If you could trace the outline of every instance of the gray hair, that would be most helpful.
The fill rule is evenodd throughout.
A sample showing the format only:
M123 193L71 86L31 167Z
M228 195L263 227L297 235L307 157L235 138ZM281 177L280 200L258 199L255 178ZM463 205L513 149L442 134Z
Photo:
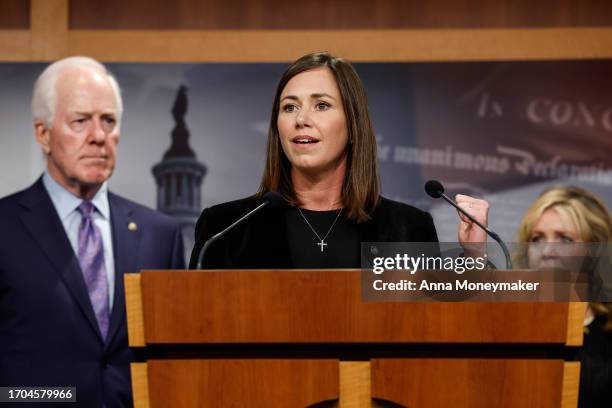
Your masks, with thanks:
M87 68L105 74L108 78L116 97L117 105L117 121L120 123L123 110L123 105L120 88L116 80L104 65L92 58L81 56L75 56L59 60L51 64L40 74L35 83L34 87L31 107L34 121L42 121L47 128L51 128L56 109L57 99L57 81L63 71L76 68Z

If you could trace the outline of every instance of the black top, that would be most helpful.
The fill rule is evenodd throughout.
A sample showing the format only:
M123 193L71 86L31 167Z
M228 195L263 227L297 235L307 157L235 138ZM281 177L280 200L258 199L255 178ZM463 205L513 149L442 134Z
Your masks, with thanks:
M280 208L264 208L245 222L232 230L209 247L203 262L203 268L210 269L282 269L300 267L304 265L297 257L294 262L292 254L296 255L297 243L292 251L291 239L301 240L299 236L294 234L308 233L307 225L296 227L290 216L292 211L298 216L297 210L282 204ZM344 220L345 224L340 230L340 241L351 247L345 257L337 258L337 264L321 262L315 267L358 267L359 263L351 254L359 254L361 242L437 242L437 234L431 217L428 213L411 206L381 197L375 210L368 221L357 223ZM202 213L196 225L196 240L190 262L190 268L195 268L198 254L204 243L213 235L221 231L238 219L262 203L255 196L206 208ZM336 243L336 231L332 231L327 241L327 249L331 248L332 242ZM313 233L307 242L316 250L320 249L316 244L316 238ZM329 227L322 225L314 228L326 232ZM302 254L297 254L300 259Z
M292 265L296 268L360 268L360 245L357 222L346 219L339 210L327 211L316 211L301 209L302 215L296 207L286 207L285 214ZM314 229L320 238L324 240L323 246L310 226Z
M581 363L581 367L579 397L579 408L607 408L611 406L612 402L612 332L607 332L602 329L607 319L602 316L598 316L588 327L588 332L585 334L583 346L579 352L578 357Z

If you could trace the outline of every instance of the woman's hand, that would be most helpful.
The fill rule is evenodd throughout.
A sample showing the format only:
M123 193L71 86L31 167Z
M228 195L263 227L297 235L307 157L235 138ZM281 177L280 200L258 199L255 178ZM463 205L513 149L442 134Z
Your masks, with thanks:
M486 252L487 233L481 228L459 211L460 221L458 227L458 239L467 254L479 256ZM488 219L489 203L485 200L479 199L465 195L459 194L455 196L455 200L459 206L478 221L484 226L488 227Z

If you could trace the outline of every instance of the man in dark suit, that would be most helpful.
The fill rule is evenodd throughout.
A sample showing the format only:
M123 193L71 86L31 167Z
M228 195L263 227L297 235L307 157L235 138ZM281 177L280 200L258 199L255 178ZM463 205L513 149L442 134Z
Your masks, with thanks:
M0 387L46 386L76 387L76 404L66 404L72 407L123 407L132 405L129 364L134 359L127 342L123 273L146 269L184 268L182 240L179 225L166 216L110 193L106 183L114 169L122 107L118 85L103 65L89 58L73 57L51 64L36 81L32 105L36 138L47 157L47 168L42 177L27 189L0 200L0 365Z

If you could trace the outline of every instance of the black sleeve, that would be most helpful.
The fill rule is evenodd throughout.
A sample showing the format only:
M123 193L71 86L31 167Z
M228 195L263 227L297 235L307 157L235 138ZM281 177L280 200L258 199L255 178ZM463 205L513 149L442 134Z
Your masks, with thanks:
M200 252L204 244L214 233L211 225L212 219L209 207L203 211L198 220L196 224L195 231L195 242L194 247L191 254L189 265L189 269L195 269L197 264L197 260Z
M425 212L425 221L423 225L422 236L422 242L430 242L435 244L430 245L427 249L427 256L433 257L437 257L441 256L441 249L438 244L439 242L436 229L431 215L429 212Z
M430 213L426 211L426 220L425 225L423 229L423 235L424 233L423 239L424 237L423 242L438 242L438 238L436 229L434 224L433 219Z

